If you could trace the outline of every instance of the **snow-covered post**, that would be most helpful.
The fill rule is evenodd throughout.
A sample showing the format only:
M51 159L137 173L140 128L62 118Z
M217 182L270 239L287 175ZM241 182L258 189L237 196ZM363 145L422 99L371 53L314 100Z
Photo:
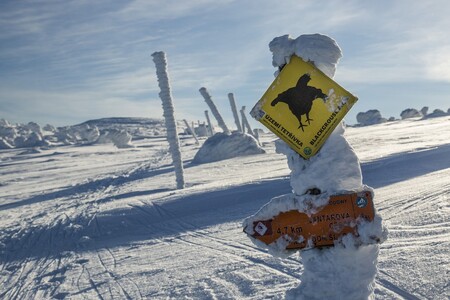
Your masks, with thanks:
M247 118L246 117L245 112L246 106L242 106L241 110L240 110L242 122L243 124L243 132L245 131L245 127L247 129L247 133L251 135L253 135L254 134L252 129L249 123Z
M373 221L364 223L358 225L358 238L349 233L340 240L335 242L335 246L330 248L316 249L301 252L303 268L300 285L286 293L286 299L372 299L375 285L376 267L379 250L379 242L383 242L387 236L387 232L382 223L381 217L376 213ZM294 198L316 191L322 195L332 195L348 191L357 192L370 188L363 185L359 159L350 145L344 137L344 128L342 121L336 128L322 147L318 154L306 160L280 140L277 144L277 152L286 154L291 172L291 186L293 190ZM327 36L316 34L298 36L295 40L286 35L275 38L269 45L270 49L273 54L273 65L281 69L294 54L306 61L311 61L330 78L334 77L337 63L342 55L340 48L334 40ZM307 205L320 208L323 204L319 196L313 197Z
M205 87L203 87L199 89L199 90L201 94L210 108L219 125L222 129L225 134L231 134L223 119L213 101L209 93Z
M207 123L209 127L209 135L212 136L215 134L215 131L210 120L208 110L205 110L205 116L207 120Z
M156 72L160 89L159 95L162 101L163 112L167 133L167 139L169 143L169 149L171 153L175 170L177 189L183 189L185 185L184 181L183 166L181 156L179 141L176 123L174 115L174 109L168 75L167 68L167 64L165 52L161 51L159 52L154 52L152 55L156 68Z
M193 129L192 127L191 129L191 127L186 119L182 120L184 121L187 128L191 134L194 138L195 139L197 146L199 143L199 141Z
M233 93L229 93L228 96L230 103L230 104L233 114L236 126L237 126L237 130L240 132L243 132L240 122L239 118L235 101Z

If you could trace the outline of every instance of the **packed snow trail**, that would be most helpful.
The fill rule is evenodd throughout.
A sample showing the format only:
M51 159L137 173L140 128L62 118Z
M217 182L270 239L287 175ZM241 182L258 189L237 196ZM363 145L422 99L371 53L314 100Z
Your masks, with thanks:
M280 299L286 291L299 285L301 259L296 255L282 261L255 247L241 231L242 219L255 211L274 196L290 192L289 171L285 157L274 152L274 135L262 135L262 143L267 153L198 165L189 163L198 149L193 140L183 138L182 143L187 188L182 191L175 190L168 146L163 137L137 141L135 149L117 149L110 145L57 147L37 153L16 149L0 151L0 299L54 298L59 299L128 299L177 299L187 297L199 299ZM381 245L375 291L376 299L445 299L450 297L447 276L450 264L447 250L450 246L450 186L449 118L419 121L404 121L359 128L348 128L346 134L362 161L363 176L367 184L376 186L375 204L391 229L389 240ZM376 139L377 147L370 145L366 138L370 135ZM436 140L425 134L423 128L432 129Z

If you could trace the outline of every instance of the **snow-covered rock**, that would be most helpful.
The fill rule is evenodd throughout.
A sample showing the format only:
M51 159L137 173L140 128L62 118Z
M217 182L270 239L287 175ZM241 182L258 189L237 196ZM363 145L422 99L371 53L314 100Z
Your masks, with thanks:
M266 153L258 144L258 143L254 137L250 135L238 132L234 132L230 135L223 133L217 133L213 136L207 139L194 157L193 162L197 164L206 163L223 160L235 157L248 155L261 154Z
M403 110L400 115L402 119L414 118L421 117L422 117L422 113L420 112L416 109L412 108L408 108L408 109Z
M380 111L375 109L371 110L366 111L368 112L361 112L356 115L357 121L360 125L365 126L373 125L387 122L387 119L382 117Z
M106 132L99 137L98 140L99 143L108 143L112 142L117 148L133 148L134 146L131 141L132 141L132 136L127 132L123 130L116 130L112 129L112 130Z
M420 111L422 115L423 116L425 117L428 113L429 108L428 106L424 106Z
M432 113L427 115L426 118L433 118L446 116L449 114L440 109L435 109Z

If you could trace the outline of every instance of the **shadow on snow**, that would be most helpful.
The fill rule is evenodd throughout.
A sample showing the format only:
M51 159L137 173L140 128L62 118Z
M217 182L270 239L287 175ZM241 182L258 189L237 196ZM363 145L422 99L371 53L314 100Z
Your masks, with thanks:
M162 239L166 242L185 233L203 229L228 222L239 222L248 216L253 214L273 197L292 192L288 178L277 178L222 189L178 196L164 200L144 201L146 196L166 189L125 193L96 200L102 202L125 199L132 197L142 197L141 203L124 208L103 212L94 216L79 217L75 220L61 219L52 226L44 227L34 227L22 229L18 232L3 232L0 241L5 246L0 249L0 262L14 261L24 257L44 257L48 255L58 255L65 251L88 251L106 247L125 246L141 241L152 244L158 244ZM450 144L431 149L394 155L376 161L363 164L362 168L365 184L378 188L444 169L450 168ZM158 173L171 171L171 167L156 171L146 170L147 175L137 173L130 178L123 178L111 184L111 178L67 189L61 193L66 196L100 186L120 184L124 181L154 176ZM22 204L47 200L44 195L39 198L23 200ZM46 195L55 198L62 194L55 193ZM243 234L239 227L235 235Z
M450 144L435 147L435 148L419 150L412 152L395 154L378 160L362 164L361 166L363 175L364 183L374 188L378 188L428 174L437 171L450 168Z
M273 197L291 192L288 177L270 180L190 195L159 203L142 201L142 204L100 213L93 217L89 216L80 217L75 220L61 219L52 226L44 227L36 226L15 232L3 233L0 242L5 245L5 249L0 249L0 262L14 261L26 257L45 257L49 255L59 255L65 251L83 252L107 247L126 246L139 241L146 241L152 243L156 243L162 239L179 235L188 232L227 222L240 221L247 216L253 214ZM240 229L235 234L243 234Z

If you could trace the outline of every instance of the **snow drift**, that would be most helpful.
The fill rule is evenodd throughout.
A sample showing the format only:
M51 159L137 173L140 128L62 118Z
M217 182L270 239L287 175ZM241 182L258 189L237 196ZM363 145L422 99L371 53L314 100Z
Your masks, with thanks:
M196 154L193 160L193 163L200 164L223 160L235 157L266 153L258 144L258 143L254 137L250 135L238 132L234 132L230 135L223 133L217 133L213 136L207 139Z

